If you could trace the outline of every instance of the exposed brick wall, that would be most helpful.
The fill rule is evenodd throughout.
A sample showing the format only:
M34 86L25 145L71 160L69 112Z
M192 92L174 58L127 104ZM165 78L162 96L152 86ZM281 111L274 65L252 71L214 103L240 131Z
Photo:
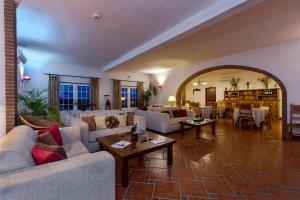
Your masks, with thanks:
M187 83L188 83L195 78L201 75L202 74L213 71L223 69L237 69L248 70L264 74L270 77L278 83L281 89L282 93L282 137L288 138L287 137L287 91L285 86L281 80L279 78L272 74L266 71L256 68L247 66L231 65L221 65L223 66L218 66L207 68L197 72L186 79L179 87L176 94L177 103L178 105L181 101L181 94Z
M17 61L16 32L16 3L12 0L4 0L4 13L5 47L5 81L6 85L5 89L6 93L6 131L9 132L16 124L17 102Z

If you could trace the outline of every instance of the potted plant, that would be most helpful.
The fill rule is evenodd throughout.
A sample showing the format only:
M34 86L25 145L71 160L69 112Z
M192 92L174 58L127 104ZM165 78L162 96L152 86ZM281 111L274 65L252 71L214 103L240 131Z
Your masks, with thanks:
M237 90L238 84L240 80L240 78L236 78L232 77L234 78L230 79L230 83L233 90Z
M148 88L144 93L144 109L143 107L144 111L146 109L147 111L147 106L149 106L150 105L152 96L156 96L157 94L157 89L153 83L150 83Z
M265 89L269 89L268 88L270 81L271 78L268 76L264 76L266 77L258 78L259 82L260 81L264 84L265 88Z
M39 123L41 127L43 126L47 126L50 124L57 123L55 124L61 125L61 122L56 110L48 105L47 97L45 95L46 90L33 89L33 90L28 91L24 91L23 94L18 94L18 98L20 106L20 117L23 122L26 120L28 125L33 123L37 124ZM39 125L37 125L35 128L39 127Z

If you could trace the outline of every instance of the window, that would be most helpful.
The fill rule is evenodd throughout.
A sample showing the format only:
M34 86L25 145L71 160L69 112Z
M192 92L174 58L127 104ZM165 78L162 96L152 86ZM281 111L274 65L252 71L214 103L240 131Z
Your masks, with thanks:
M122 108L133 108L138 106L138 100L137 87L130 87L122 86L121 89L121 102Z
M59 96L60 110L77 110L80 105L82 106L82 105L88 108L89 105L91 100L90 95L90 85L88 84L82 84L64 83L60 83L60 86L59 91L60 89Z

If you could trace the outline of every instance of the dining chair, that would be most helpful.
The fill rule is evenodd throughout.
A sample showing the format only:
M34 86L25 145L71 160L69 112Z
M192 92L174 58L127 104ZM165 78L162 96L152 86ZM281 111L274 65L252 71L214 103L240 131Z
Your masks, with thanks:
M249 127L250 125L251 131L254 125L254 120L252 114L252 108L251 104L239 104L239 111L238 124L241 129L244 122L245 123L246 123Z
M268 107L267 110L267 114L264 121L263 120L262 126L263 126L265 125L268 129L269 130L273 129L272 128L272 116L273 116L271 107ZM266 109L265 106L260 107L263 109Z
M300 105L296 105L292 104L290 106L290 123L288 124L289 130L289 135L292 141L294 137L299 137L300 135Z

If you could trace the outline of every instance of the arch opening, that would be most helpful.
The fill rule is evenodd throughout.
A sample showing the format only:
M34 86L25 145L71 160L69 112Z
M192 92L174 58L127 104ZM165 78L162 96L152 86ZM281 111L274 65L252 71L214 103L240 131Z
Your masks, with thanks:
M281 80L276 76L269 72L256 68L247 66L235 65L220 65L222 66L217 66L206 68L195 73L190 76L184 81L181 83L177 90L176 95L177 102L177 106L181 106L182 102L182 94L186 95L185 94L185 92L183 92L185 89L186 85L196 78L209 72L213 72L218 70L227 69L245 70L247 71L256 72L264 75L269 77L275 81L278 85L281 90L281 101L282 127L281 134L282 132L282 137L286 137L287 135L287 91L285 86Z

